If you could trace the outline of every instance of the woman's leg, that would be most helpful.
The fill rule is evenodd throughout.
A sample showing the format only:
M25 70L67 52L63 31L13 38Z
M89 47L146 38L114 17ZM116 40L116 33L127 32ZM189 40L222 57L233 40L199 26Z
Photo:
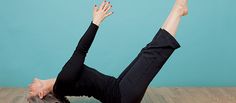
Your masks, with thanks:
M122 100L121 98L122 103L138 103L141 101L146 89L152 80L170 56L174 51L176 49L180 46L179 45L175 39L173 37L175 36L181 17L187 14L187 0L176 0L176 2L170 14L164 24L162 28L148 45L142 49L138 56L135 59L126 69L119 77L120 81L120 89Z
M183 16L187 15L188 11L187 7L186 3L187 5L188 0L175 0L177 1L165 22L164 23L162 27L162 29L166 30L167 31L173 36L175 37L178 27L179 23L181 19L181 16ZM123 80L122 79L124 76L129 70L137 60L139 56L137 56L129 65L121 74L118 78L119 80Z
M61 71L58 75L55 83L53 88L53 92L58 95L65 95L71 89L72 89L76 82L80 73L81 69L83 69L83 67L86 55L95 37L96 33L98 29L98 26L92 23L91 23L89 27L83 36L80 40L72 56L63 67Z

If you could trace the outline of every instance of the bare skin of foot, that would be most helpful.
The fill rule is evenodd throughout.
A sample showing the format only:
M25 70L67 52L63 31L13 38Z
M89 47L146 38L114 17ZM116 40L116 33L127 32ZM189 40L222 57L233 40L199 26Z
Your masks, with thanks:
M176 0L176 1L168 17L164 23L162 27L162 29L165 29L167 31L174 37L176 36L176 33L182 16L186 16L188 13L188 8L187 3L188 5L188 0Z
M187 3L188 5L188 0L176 0L176 2L174 6L174 9L177 9L181 17L182 16L186 16L188 13L188 8Z

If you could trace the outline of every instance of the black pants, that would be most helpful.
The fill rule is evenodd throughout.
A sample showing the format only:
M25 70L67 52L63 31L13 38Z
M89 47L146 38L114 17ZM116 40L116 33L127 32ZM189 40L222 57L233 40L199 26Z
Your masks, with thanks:
M174 51L176 49L180 47L177 41L166 31L162 29L161 28L150 43L149 43L142 49L138 55L130 64L121 74L117 79L118 83L119 81L120 101L122 103L138 103L141 101L148 86L155 76L160 70L164 64L170 56ZM54 92L58 92L61 91L65 92L69 92L70 90L76 82L80 82L78 80L78 76L82 70L78 69L83 67L86 55L87 52L91 45L96 33L98 28L95 24L91 24L89 28L81 39L75 51L72 56L69 60L65 65L62 70L59 74L57 78L56 82L54 86Z

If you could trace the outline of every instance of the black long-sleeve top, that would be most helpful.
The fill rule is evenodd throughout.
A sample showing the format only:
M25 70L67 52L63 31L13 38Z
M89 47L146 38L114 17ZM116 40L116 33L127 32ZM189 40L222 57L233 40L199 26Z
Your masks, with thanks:
M75 96L92 96L97 99L101 101L103 103L120 103L120 96L118 80L114 77L103 74L96 70L84 64L82 69L79 71L76 84L75 83L75 87L72 92L67 94ZM80 40L76 49L74 53L82 53L85 57L95 37L97 31L99 27L93 23L91 23L89 27L83 36Z
M68 88L69 91L67 91L66 95L70 96L92 96L97 99L101 101L103 103L121 103L121 99L124 99L121 94L128 92L124 89L121 92L120 90L127 87L124 87L120 88L119 83L119 78L117 79L114 77L103 74L96 70L84 64L80 64L78 63L83 63L86 55L96 35L96 33L99 27L95 24L91 23L85 34L83 36L79 42L74 53L71 58L73 62L71 65L66 65L65 71L62 70L58 77L60 84L60 80L64 81L68 84L74 84L73 88ZM155 47L154 44L160 49L161 48L171 48L170 53L169 53L164 56L169 57L173 51L175 49L179 47L179 45L177 42L170 34L163 30L159 31L162 32L155 36L150 45L147 45L146 49L148 48ZM169 58L158 60L162 62L156 62L161 64L162 66L164 62ZM60 89L59 89L54 90L59 94L64 94L66 94L62 92L60 93ZM68 82L68 78L72 81L73 82ZM56 85L55 88L58 88L60 85ZM65 81L65 75L67 79ZM129 89L132 88L131 86ZM152 75L155 76L155 74ZM158 68L159 69L162 67ZM147 83L146 86L148 85Z

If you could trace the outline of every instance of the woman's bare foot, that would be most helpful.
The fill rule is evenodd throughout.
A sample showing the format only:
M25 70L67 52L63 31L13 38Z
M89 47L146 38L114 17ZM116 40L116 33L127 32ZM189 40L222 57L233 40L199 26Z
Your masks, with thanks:
M163 25L162 28L163 29L167 31L174 37L176 36L176 34L179 24L181 20L182 16L186 16L188 13L188 0L176 0L176 1L169 15Z
M29 98L33 96L39 96L41 99L45 96L50 92L53 90L53 86L55 82L55 79L42 80L35 78L32 83L32 84L29 85Z
M180 15L181 16L186 16L188 13L188 0L176 0L174 8L174 10L175 8Z

